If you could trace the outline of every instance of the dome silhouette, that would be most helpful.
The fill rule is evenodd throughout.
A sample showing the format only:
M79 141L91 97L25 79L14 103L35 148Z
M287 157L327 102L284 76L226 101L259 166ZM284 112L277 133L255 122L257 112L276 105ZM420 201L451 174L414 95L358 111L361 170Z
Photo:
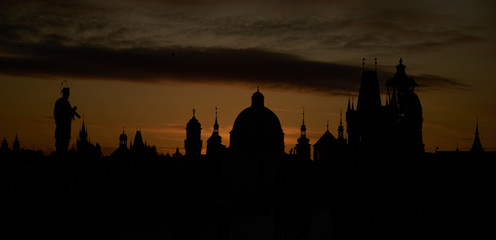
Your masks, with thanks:
M234 155L252 156L254 155L259 156L276 157L281 156L284 152L284 136L279 119L271 110L264 106L264 96L258 89L252 96L252 102L251 106L243 110L237 117L234 123L232 131L230 133L230 148Z

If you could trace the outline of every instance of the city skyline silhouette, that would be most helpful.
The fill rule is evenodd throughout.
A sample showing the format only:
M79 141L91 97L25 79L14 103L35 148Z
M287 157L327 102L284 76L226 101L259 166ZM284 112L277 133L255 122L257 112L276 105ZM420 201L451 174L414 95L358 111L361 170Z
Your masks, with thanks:
M134 0L110 1L43 1L17 0L0 2L0 218L0 237L7 239L270 239L278 240L349 239L494 239L496 190L496 102L494 72L496 45L496 4L489 0L465 1L396 1L392 0L270 1L213 0L209 1Z

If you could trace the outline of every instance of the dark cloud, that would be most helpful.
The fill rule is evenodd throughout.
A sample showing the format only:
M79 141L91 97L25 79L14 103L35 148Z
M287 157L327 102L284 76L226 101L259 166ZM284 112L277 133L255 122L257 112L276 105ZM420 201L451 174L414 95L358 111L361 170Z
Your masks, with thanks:
M358 91L362 71L361 66L353 66L305 60L296 56L257 49L200 48L188 47L110 49L97 46L68 46L57 42L58 37L54 36L52 40L43 44L20 46L1 44L0 51L8 54L0 58L0 71L3 75L41 77L48 78L70 78L129 81L148 83L167 81L214 84L240 84L262 85L269 88L289 89L297 91L309 91L324 94L345 94ZM463 88L467 86L456 81L432 75L418 76L424 86ZM379 72L379 76L391 76L391 73Z

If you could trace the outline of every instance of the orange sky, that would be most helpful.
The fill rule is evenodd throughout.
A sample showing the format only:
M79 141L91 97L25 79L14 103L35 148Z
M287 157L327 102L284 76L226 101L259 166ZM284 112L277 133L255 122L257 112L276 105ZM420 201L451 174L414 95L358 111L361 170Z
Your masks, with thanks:
M237 114L250 105L250 98L258 84L266 98L266 106L275 112L282 123L287 151L296 144L301 122L301 109L305 107L309 139L314 143L322 135L329 119L331 132L336 135L340 108L346 109L347 93L356 94L360 78L362 57L367 58L367 67L373 68L373 58L378 57L381 84L391 76L399 58L403 58L408 74L419 82L418 94L424 109L424 141L427 151L433 151L437 145L442 150L453 150L458 142L461 150L468 150L472 143L476 118L478 114L481 141L485 150L496 150L496 97L493 92L496 87L492 70L495 63L495 4L490 1L478 1L468 4L463 1L406 3L395 1L319 1L274 1L266 2L222 1L178 3L174 1L120 1L113 4L94 1L54 1L49 4L32 1L7 1L0 6L0 15L5 17L0 26L0 138L5 137L11 145L17 132L23 148L42 149L47 153L54 149L53 105L59 94L61 80L68 80L71 91L70 101L85 118L91 141L101 144L106 155L118 146L118 137L123 127L132 138L137 127L141 129L147 142L165 153L184 146L185 127L194 105L201 125L204 147L212 131L215 106L219 108L220 131L224 144L228 145L228 135ZM73 122L72 144L76 138L81 121Z

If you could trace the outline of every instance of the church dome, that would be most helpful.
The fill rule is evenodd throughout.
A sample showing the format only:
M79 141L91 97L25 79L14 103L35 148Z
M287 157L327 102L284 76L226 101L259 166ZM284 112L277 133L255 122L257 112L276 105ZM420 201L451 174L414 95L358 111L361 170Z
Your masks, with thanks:
M274 157L281 156L284 152L284 136L279 119L272 111L264 106L264 96L257 90L252 96L252 102L251 106L243 110L237 117L234 123L232 131L230 133L230 148L235 155L250 155Z

